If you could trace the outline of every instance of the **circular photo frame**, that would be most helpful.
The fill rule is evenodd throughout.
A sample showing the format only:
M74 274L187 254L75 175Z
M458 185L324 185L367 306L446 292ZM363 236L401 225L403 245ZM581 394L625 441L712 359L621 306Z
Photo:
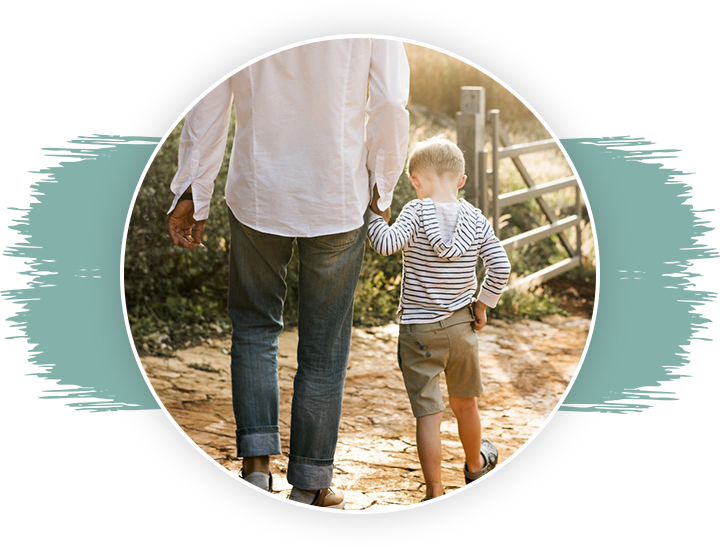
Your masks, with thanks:
M597 266L592 218L582 185L560 142L529 105L487 72L451 54L422 44L371 35L312 40L270 53L215 83L168 131L146 169L131 208L123 254L125 311L140 367L160 404L189 440L233 476L290 502L365 512L403 509L438 501L495 473L527 444L558 409L582 362L593 325Z

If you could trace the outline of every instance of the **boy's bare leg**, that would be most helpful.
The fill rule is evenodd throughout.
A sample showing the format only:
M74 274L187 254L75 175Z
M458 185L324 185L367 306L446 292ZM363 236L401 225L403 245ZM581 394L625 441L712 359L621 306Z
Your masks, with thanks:
M443 495L443 489L441 475L442 450L440 428L442 418L442 411L429 415L422 416L417 418L417 425L416 434L418 453L424 478L426 485L426 498L433 498Z
M479 470L485 466L485 460L481 453L481 425L480 416L477 407L477 401L476 397L468 398L449 397L449 402L458 422L458 432L465 454L468 471L473 472Z

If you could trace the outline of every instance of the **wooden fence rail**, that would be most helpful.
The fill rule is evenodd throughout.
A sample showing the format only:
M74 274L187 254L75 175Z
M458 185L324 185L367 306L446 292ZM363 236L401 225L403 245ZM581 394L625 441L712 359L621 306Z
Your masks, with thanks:
M466 194L466 199L481 209L486 216L491 211L490 217L496 236L500 236L500 216L503 208L534 199L549 223L501 241L506 250L518 249L541 239L557 235L569 257L513 282L508 289L529 289L569 270L582 267L582 198L577 179L572 176L537 185L520 158L524 155L557 148L557 143L553 138L529 143L512 144L500 121L500 111L496 109L490 110L485 117L485 95L483 87L461 87L461 111L457 114L458 128L458 145L464 153L468 178ZM561 219L557 218L552 209L542 197L546 194L575 186L575 214ZM499 166L501 159L510 159L528 188L500 194ZM485 121L489 124L489 139L490 151L485 150ZM574 227L576 231L575 246L564 232ZM488 181L493 186L489 197Z

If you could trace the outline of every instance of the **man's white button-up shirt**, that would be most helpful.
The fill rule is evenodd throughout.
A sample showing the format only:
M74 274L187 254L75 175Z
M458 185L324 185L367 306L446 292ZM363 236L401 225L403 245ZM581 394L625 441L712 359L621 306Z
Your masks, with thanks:
M382 210L390 206L394 188L403 169L407 151L409 118L406 108L409 88L409 67L402 43L395 40L356 39L330 40L303 45L272 55L234 74L209 93L187 114L179 144L179 169L170 186L176 197L171 208L188 188L192 189L196 220L207 219L214 181L222 164L233 100L235 105L236 127L225 194L228 206L240 222L259 231L282 236L309 237L345 232L361 227L373 185L377 185L380 196L378 207Z

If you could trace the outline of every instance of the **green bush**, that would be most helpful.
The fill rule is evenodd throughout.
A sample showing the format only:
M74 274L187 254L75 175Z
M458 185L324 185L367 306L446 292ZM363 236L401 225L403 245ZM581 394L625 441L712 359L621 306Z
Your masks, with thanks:
M566 316L569 314L558 304L556 299L543 292L539 294L532 292L516 291L510 290L503 293L502 297L498 304L491 313L492 316L504 319L518 319L539 320L548 315L555 314Z
M125 265L125 295L127 309L133 335L137 343L147 343L154 349L163 342L171 346L185 341L196 340L209 333L228 332L229 324L226 315L229 239L222 185L216 185L211 206L211 214L206 224L203 239L206 249L191 251L173 245L166 231L167 211L174 197L168 188L177 168L177 151L182 122L173 131L157 154L142 183L131 216L126 244ZM231 143L229 139L219 179L226 178Z

